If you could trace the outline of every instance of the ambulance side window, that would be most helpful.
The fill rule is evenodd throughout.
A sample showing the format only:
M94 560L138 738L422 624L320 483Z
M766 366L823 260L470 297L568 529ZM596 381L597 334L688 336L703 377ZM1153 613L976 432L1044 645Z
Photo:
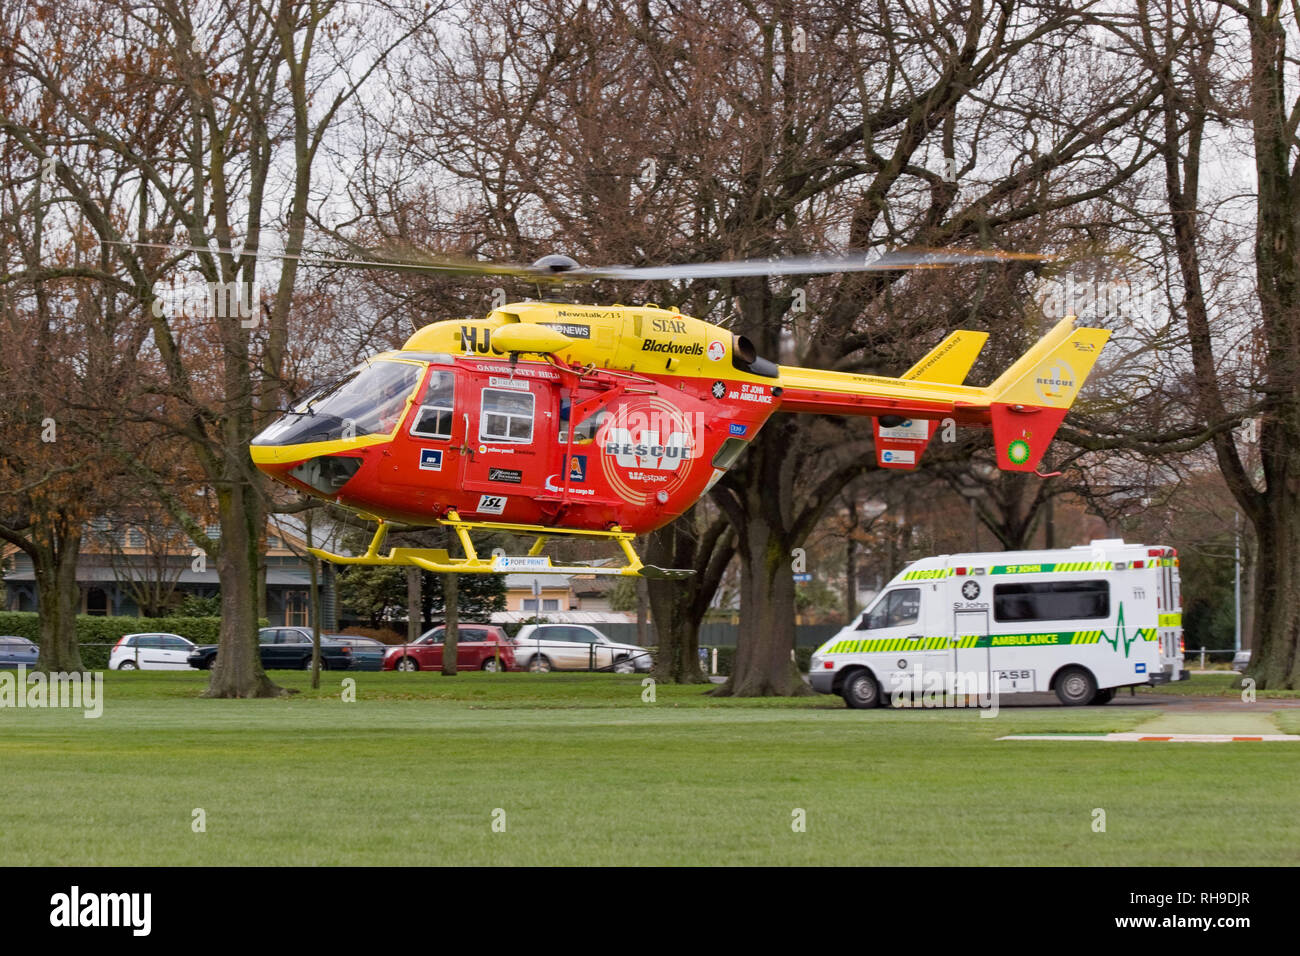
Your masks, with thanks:
M920 602L920 590L916 588L905 588L887 592L862 619L856 630L873 630L915 624L919 618Z
M1105 619L1110 617L1109 584L1106 580L1084 581L997 584L994 588L994 620L1000 622L1018 622Z

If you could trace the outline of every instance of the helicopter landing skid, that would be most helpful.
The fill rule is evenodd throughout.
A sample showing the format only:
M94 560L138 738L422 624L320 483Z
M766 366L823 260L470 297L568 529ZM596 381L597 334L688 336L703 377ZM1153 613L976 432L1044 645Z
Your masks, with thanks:
M608 530L556 529L533 525L462 521L454 510L438 522L455 532L464 551L465 557L452 557L446 549L422 548L391 548L385 553L380 553L389 529L381 519L365 554L345 556L315 548L307 549L311 554L336 564L378 566L412 566L436 573L539 573L635 576L658 579L682 579L695 572L684 569L665 569L643 563L631 545L635 535L615 527ZM581 563L553 564L550 557L540 554L548 538L560 536L601 538L614 541L623 553L627 563L616 566L604 566ZM535 539L527 555L514 557L497 554L484 558L479 556L470 535L473 530L496 531L533 535Z

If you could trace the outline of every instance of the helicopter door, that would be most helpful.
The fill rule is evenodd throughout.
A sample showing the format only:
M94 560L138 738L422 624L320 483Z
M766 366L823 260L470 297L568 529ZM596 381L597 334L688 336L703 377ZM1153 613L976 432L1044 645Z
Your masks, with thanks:
M556 422L554 390L548 382L504 375L474 374L472 388L466 390L465 415L469 432L466 443L473 451L462 459L462 481L465 490L481 492L479 517L502 513L511 496L535 497L542 489L547 475L548 455L554 452Z
M418 512L432 509L445 498L445 488L453 486L459 473L465 430L457 411L458 392L467 391L464 387L457 388L458 373L454 368L431 366L423 391L418 393L411 409L394 439L389 466L380 471L381 479L387 485L400 486Z

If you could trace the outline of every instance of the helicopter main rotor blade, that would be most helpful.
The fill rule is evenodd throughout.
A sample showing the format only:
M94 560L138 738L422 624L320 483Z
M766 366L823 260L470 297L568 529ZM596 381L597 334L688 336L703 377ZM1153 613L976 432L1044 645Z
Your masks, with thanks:
M163 250L170 252L188 252L239 257L247 256L296 261L301 265L431 273L450 275L512 276L529 277L542 274L531 266L484 262L465 259L427 257L405 257L359 259L343 258L313 251L296 254L252 249L236 249L227 247L103 240L103 244Z
M640 281L707 278L736 278L754 276L804 275L849 272L876 272L936 268L1006 260L1046 261L1050 256L996 251L936 250L903 250L875 255L866 252L765 259L757 259L657 266L580 267L563 274L565 278L602 279Z
M497 263L430 255L413 250L390 256L380 252L369 258L347 258L311 251L295 254L208 246L104 240L104 244L187 252L295 260L305 266L340 267L467 276L509 276L544 282L641 281L798 275L931 269L1000 261L1048 261L1052 256L991 250L922 249L893 251L880 254L864 252L648 266L583 266L566 256L546 256L532 264Z

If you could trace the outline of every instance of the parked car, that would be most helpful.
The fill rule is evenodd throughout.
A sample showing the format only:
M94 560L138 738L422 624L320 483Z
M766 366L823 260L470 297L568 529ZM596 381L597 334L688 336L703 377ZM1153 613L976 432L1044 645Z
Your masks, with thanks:
M504 628L488 624L467 623L458 625L457 668L491 671L502 670L515 670L514 649ZM383 669L408 671L441 669L445 636L445 625L440 625L424 633L415 643L390 647L383 661Z
M555 670L606 670L618 673L649 672L654 664L649 651L637 645L617 643L590 625L541 624L523 626L514 638L515 658L520 668L540 672Z
M312 633L309 628L297 627L269 627L259 630L259 640L261 660L264 669L310 669L312 658ZM321 638L320 659L322 669L347 669L351 666L353 658L351 647L323 634ZM188 656L188 662L191 667L202 669L210 669L216 659L218 647L214 646L201 646Z
M377 639L363 636L339 634L321 635L327 637L333 642L351 647L353 660L349 669L356 671L376 671L381 670L389 645Z
M1232 662L1232 669L1239 673L1244 673L1250 662L1252 654L1251 650L1246 649L1235 652Z
M126 635L119 640L110 653L109 668L117 670L149 669L155 670L189 669L188 659L198 645L179 635L168 633L137 633Z
M37 645L28 639L17 636L0 636L0 668L18 667L20 664L29 667L34 665L39 654L39 649Z

